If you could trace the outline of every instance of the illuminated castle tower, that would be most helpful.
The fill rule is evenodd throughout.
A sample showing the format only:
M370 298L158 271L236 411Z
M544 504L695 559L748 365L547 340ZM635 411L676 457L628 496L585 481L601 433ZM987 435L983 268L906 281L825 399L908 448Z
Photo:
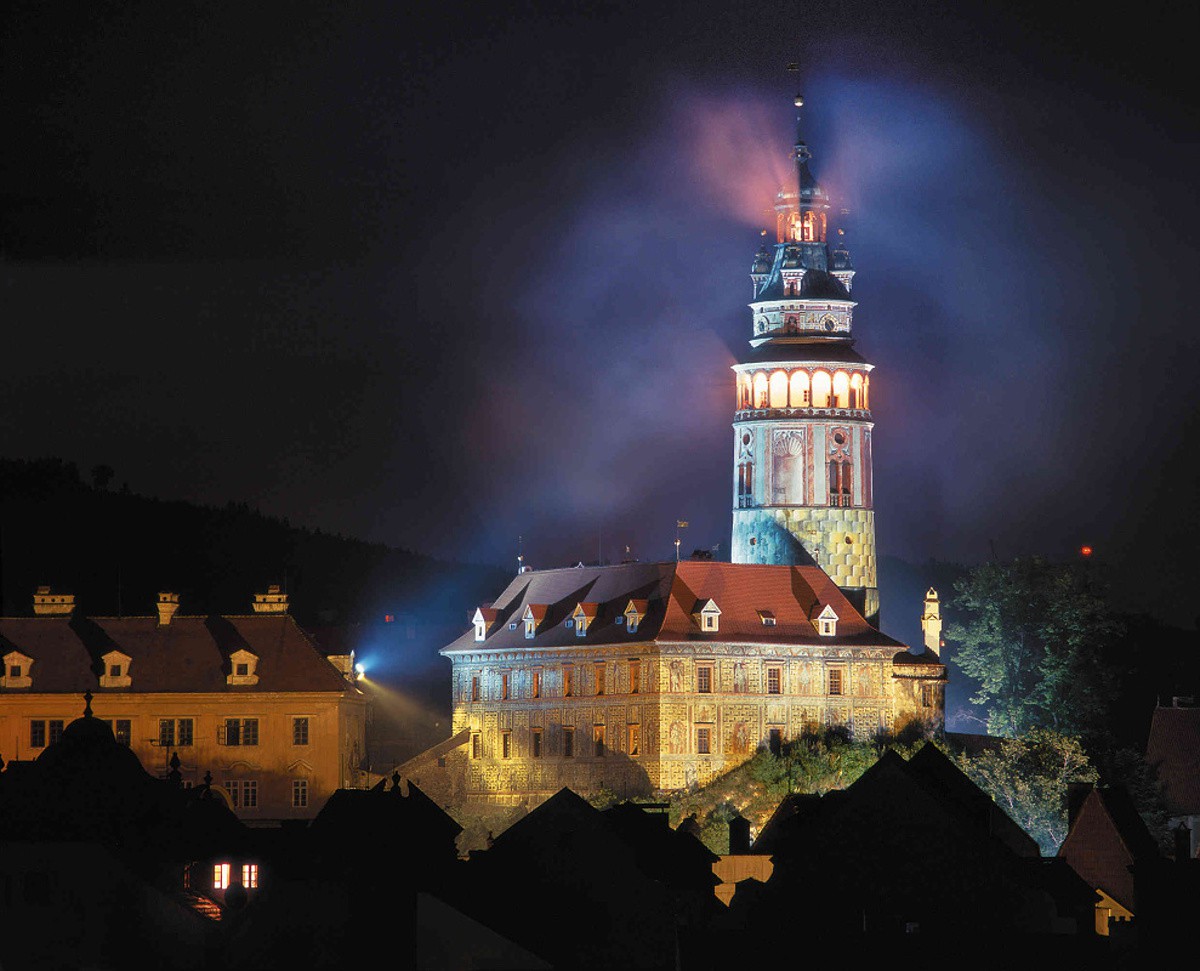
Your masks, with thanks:
M854 271L848 250L826 242L830 201L809 170L810 151L799 132L794 146L797 186L781 189L776 201L776 242L770 246L765 238L752 267L753 290L751 351L733 369L738 377L734 434L734 492L731 560L736 563L795 564L815 560L873 624L879 623L871 460L872 417L868 407L871 366L853 349L851 289Z

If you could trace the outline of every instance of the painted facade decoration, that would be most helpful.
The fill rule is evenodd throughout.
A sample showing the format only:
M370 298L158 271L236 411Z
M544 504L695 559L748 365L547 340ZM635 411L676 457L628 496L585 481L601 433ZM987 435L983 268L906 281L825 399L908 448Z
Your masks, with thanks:
M799 132L792 154L796 167L796 186L781 190L776 201L776 238L773 245L764 241L752 266L752 336L747 359L733 367L736 377L732 558L735 563L793 564L815 562L827 571L872 624L879 621L871 456L870 365L855 350L851 334L854 303L850 296L855 271L845 244L827 240L830 200L808 169L811 154Z

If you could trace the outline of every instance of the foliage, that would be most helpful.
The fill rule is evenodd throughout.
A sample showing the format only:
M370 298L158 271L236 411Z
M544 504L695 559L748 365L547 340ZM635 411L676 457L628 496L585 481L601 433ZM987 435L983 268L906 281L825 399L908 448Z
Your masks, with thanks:
M1169 816L1164 797L1162 784L1158 780L1156 770L1137 749L1126 747L1111 749L1100 754L1096 760L1101 779L1104 784L1120 786L1127 792L1151 835L1163 854L1170 855L1174 853L1174 843L1169 824Z
M964 754L957 757L961 769L1001 807L1008 816L1037 841L1044 856L1054 855L1067 835L1067 790L1071 782L1097 782L1098 774L1078 739L1046 729L1034 729L1021 738L1001 740L997 747L974 756Z
M951 610L964 620L948 625L947 639L957 644L955 658L961 670L980 684L971 702L986 707L989 734L1016 737L1039 726L1070 735L1084 734L1101 723L1116 690L1116 679L1108 664L1096 662L1123 631L1121 625L1111 611L1089 564L1056 564L1036 557L1005 564L991 563L977 567L956 584Z

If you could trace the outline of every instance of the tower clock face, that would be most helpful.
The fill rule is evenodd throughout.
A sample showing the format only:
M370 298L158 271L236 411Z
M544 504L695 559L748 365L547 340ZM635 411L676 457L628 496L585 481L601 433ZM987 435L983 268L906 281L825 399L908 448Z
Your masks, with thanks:
M823 326L826 331L834 331L836 324L834 317L826 317L823 321Z

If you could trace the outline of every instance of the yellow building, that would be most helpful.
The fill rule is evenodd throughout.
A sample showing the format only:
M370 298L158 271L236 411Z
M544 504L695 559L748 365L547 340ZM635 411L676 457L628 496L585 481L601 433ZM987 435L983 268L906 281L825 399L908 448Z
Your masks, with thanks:
M565 785L582 794L604 788L623 796L703 784L749 758L760 746L773 748L812 729L841 726L860 739L910 729L933 734L943 727L945 670L936 652L937 596L930 590L925 622L928 647L917 652L875 630L820 567L685 561L522 572L495 602L476 610L472 629L441 651L452 661L453 738L435 752L462 781L453 787L467 800L499 803L538 802ZM429 767L418 778L432 780L437 774Z
M83 711L85 691L93 693L92 712L110 725L118 741L129 746L151 774L166 775L172 755L178 754L185 786L203 782L206 772L243 821L258 822L313 818L332 791L364 782L359 766L365 753L366 701L355 685L351 657L325 658L287 612L287 596L274 587L255 597L251 614L234 616L179 616L179 597L172 593L159 594L156 616L85 617L74 614L74 597L41 588L35 594L32 617L0 618L0 754L6 761L35 759Z

